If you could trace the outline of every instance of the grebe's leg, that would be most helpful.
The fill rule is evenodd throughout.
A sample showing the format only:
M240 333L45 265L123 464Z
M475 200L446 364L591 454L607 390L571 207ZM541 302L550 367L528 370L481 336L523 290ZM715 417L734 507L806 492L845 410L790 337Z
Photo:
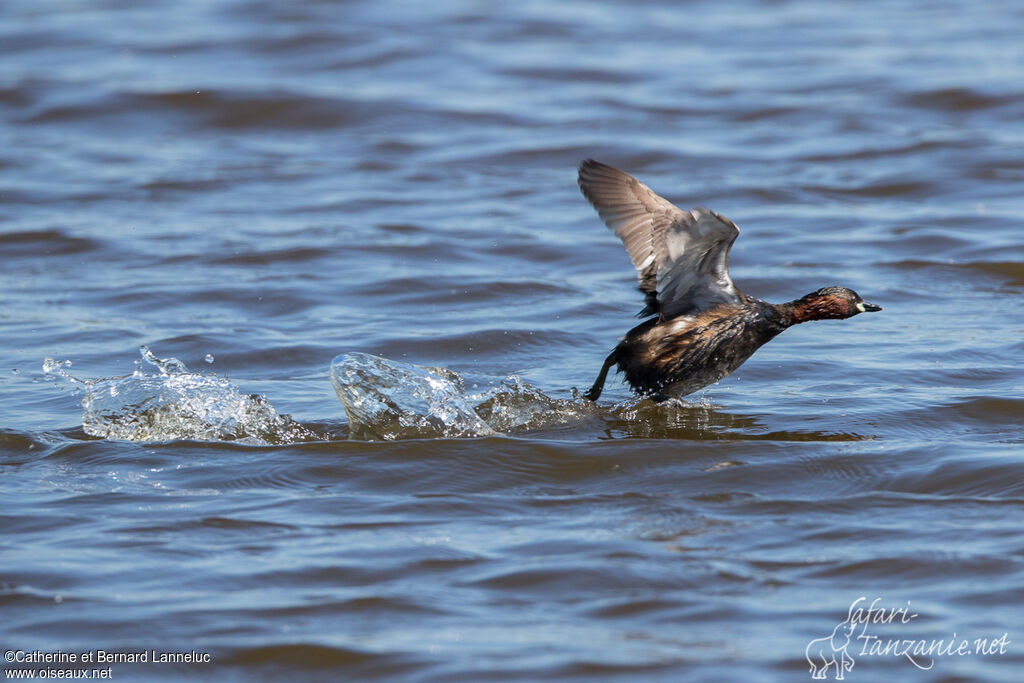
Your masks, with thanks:
M582 395L587 399L591 401L596 401L602 393L603 387L609 370L613 365L617 363L617 348L607 357L603 365L599 374L590 390Z

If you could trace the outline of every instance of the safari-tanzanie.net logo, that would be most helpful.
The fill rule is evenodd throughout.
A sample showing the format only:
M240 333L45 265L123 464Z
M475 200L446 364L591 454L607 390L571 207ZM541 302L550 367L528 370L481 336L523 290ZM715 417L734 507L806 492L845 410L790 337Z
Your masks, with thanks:
M807 646L805 652L812 679L823 680L830 678L844 681L846 673L852 671L858 660L867 657L899 657L920 670L931 670L937 659L945 657L991 656L1004 654L1010 642L1007 632L995 637L966 638L954 632L946 638L912 638L913 621L920 615L911 611L910 601L899 607L886 607L880 597L869 602L865 595L852 601L846 618L837 624L830 635L812 640Z

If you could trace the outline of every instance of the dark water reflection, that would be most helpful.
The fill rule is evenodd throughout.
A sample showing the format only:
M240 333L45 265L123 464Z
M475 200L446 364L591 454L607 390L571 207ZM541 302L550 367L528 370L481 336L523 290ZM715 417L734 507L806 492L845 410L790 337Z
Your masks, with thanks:
M812 429L776 430L772 428L770 415L748 415L732 414L714 406L689 403L661 405L645 401L616 409L605 417L606 435L611 438L633 437L637 438L703 440L727 440L807 441L814 442L845 441L859 441L874 437L852 433L817 431Z
M859 596L916 612L913 622L863 631L896 639L1009 638L1006 653L938 658L927 672L900 657L859 655L846 679L1018 680L1022 657L1024 445L1021 200L1024 165L1023 10L1009 3L664 3L268 3L249 0L147 5L10 1L0 24L0 358L0 643L5 649L210 652L210 664L112 664L115 680L245 680L810 680L807 643L829 635ZM733 376L677 407L632 402L622 383L611 381L601 408L504 436L357 442L330 383L330 359L352 351L494 377L517 376L561 406L572 405L572 387L587 387L640 303L627 257L576 191L574 166L587 156L626 168L681 205L709 205L740 224L731 273L743 290L771 300L791 299L825 285L845 284L886 308L879 316L801 326L774 340ZM92 438L82 429L81 395L42 376L43 359L71 360L70 374L84 379L128 376L142 344L259 395L312 431L311 443L129 442Z

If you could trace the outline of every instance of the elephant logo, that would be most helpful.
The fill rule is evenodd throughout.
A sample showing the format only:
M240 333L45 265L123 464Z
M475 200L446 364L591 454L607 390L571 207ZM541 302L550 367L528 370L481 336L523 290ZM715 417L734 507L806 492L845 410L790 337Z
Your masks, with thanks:
M853 669L855 662L847 650L857 625L851 617L837 625L830 636L813 640L808 643L805 653L806 658L810 666L811 679L820 680L828 679L828 668L835 666L835 680L844 680L845 672Z

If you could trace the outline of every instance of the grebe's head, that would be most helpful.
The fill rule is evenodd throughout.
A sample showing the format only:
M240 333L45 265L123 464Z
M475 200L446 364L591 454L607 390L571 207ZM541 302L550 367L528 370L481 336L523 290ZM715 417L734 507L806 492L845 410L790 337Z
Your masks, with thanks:
M854 291L844 287L833 286L823 288L809 294L793 302L796 322L825 319L846 319L864 312L872 312L881 311L882 307L865 301Z

